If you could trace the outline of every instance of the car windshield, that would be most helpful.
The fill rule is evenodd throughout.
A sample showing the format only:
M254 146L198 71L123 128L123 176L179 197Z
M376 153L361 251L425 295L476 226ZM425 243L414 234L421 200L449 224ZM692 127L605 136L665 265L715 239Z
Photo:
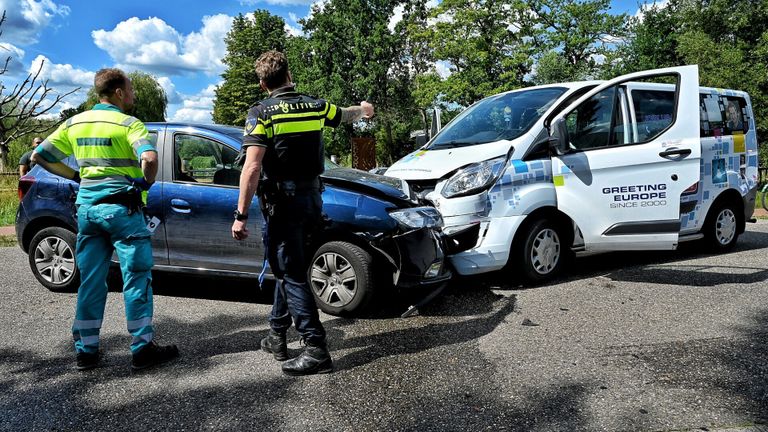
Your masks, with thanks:
M430 149L468 146L503 140L512 140L524 134L567 89L560 87L551 87L542 89L527 90L501 94L489 97L478 102L460 114L443 129L429 145Z

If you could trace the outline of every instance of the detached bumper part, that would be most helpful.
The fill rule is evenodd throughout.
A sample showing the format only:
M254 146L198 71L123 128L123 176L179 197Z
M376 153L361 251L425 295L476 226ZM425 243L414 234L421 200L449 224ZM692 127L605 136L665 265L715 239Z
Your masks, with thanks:
M396 285L400 287L423 286L444 282L451 278L452 274L448 268L444 251L445 242L441 234L429 228L421 228L392 237L399 251L400 273Z

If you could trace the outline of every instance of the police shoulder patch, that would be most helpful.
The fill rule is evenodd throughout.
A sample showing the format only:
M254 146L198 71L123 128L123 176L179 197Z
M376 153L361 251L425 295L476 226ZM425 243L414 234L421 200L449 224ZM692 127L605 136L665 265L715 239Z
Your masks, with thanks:
M246 119L245 130L245 135L250 135L256 127L258 123L257 117L253 116L249 113L249 115Z

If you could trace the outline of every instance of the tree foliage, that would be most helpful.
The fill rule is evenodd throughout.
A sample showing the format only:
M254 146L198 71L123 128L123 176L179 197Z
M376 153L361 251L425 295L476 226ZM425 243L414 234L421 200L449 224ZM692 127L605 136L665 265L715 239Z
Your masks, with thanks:
M264 10L257 10L247 17L241 14L234 18L232 26L225 40L228 52L222 61L227 66L227 70L222 74L223 82L215 91L216 97L214 101L213 119L215 123L240 126L244 125L248 108L267 95L259 88L259 81L254 69L254 62L262 53L273 49L281 51L285 50L286 44L285 23L283 19Z

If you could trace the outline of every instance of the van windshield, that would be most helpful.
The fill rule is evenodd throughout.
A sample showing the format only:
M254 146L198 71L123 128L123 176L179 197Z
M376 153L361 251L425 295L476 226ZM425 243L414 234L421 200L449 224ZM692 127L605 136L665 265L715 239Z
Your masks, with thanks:
M483 99L460 114L443 129L429 145L429 149L446 148L468 146L503 140L512 140L524 134L567 89L560 87L549 87L549 88L520 91L496 95Z

